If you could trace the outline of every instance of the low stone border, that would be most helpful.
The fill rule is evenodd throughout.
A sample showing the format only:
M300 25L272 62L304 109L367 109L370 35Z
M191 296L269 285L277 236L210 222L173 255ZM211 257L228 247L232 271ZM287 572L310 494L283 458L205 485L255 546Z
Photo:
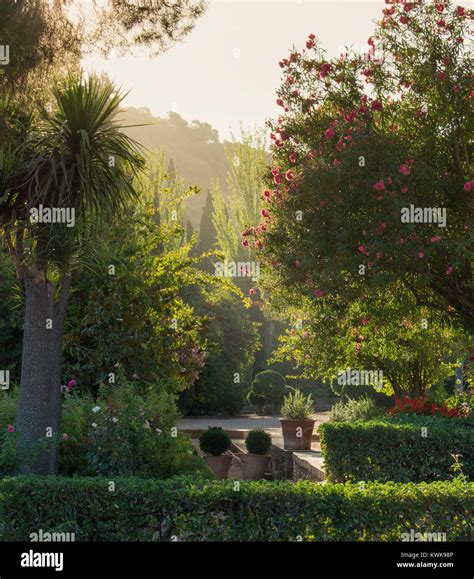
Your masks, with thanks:
M274 480L290 480L294 481L301 480L312 480L322 482L325 480L325 476L323 460L321 453L313 450L295 452L286 450L281 446L277 444L273 444L271 448L272 462L272 474Z

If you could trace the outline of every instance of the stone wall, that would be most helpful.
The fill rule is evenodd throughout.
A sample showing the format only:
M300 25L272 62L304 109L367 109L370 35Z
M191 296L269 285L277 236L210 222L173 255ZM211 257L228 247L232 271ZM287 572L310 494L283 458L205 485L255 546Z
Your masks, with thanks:
M318 453L310 452L312 453L301 452L293 453L293 473L292 480L296 481L299 480L312 480L322 482L326 479L322 465L322 459Z
M293 474L293 452L284 450L281 446L273 444L271 448L272 464L272 470L273 480L292 480Z
M273 444L271 448L272 462L272 472L273 480L290 480L294 481L301 480L311 480L321 482L325 481L325 476L323 468L323 462L320 452L306 451L294 452L284 450L281 446Z

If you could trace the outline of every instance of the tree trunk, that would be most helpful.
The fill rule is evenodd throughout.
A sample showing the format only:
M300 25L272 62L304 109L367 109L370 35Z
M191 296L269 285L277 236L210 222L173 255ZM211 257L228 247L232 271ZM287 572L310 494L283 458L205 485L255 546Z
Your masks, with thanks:
M47 474L48 468L47 456L43 452L40 457L24 456L25 449L31 450L46 436L49 377L48 359L49 355L49 332L46 325L46 321L51 315L46 277L45 272L31 269L27 272L24 278L25 298L25 312L22 359L20 391L16 425L17 430L20 436L20 462L19 469L22 474Z
M19 471L24 474L56 474L59 454L57 444L52 437L59 434L61 418L61 386L63 331L70 284L70 274L64 274L61 296L57 303L54 299L54 288L47 280L44 270L32 268L24 274L25 300L25 312L20 392L16 425L19 436L20 462ZM50 439L52 445L38 453L33 451ZM48 328L48 319L53 326ZM23 449L28 449L25 455Z
M64 333L64 326L71 281L71 275L67 273L62 276L62 287L59 300L53 306L53 325L51 337L50 350L51 369L49 387L48 420L49 424L52 428L53 435L59 439L61 426L62 409L61 386ZM49 474L58 474L59 448L59 444L56 444L50 455ZM52 298L54 301L54 293Z

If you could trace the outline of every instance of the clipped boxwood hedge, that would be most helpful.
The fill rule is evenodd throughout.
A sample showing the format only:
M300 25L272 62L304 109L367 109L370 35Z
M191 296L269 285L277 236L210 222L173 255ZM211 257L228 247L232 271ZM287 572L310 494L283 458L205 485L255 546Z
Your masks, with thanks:
M370 421L342 422L327 422L320 426L321 446L328 480L334 482L357 481L378 481L413 482L447 480L452 476L453 454L460 454L464 474L471 478L474 474L474 427L471 420L426 416L402 416L395 418L384 418Z
M474 502L474 484L459 481L413 484L386 483L338 484L321 484L308 481L291 482L245 481L236 486L235 481L193 481L183 478L156 481L135 479L115 479L115 490L111 490L110 481L105 478L16 477L0 480L0 540L28 541L32 532L75 533L75 541L149 541L153 540L208 541L342 541L401 540L403 532L446 533L446 541L469 540L473 522Z

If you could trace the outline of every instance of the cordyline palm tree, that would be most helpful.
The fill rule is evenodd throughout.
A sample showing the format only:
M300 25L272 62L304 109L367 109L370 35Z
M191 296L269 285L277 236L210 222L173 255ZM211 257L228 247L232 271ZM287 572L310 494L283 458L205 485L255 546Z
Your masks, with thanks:
M61 420L61 394L63 331L74 263L81 240L81 222L105 218L125 209L127 204L138 196L133 186L133 177L143 169L143 161L136 143L120 132L116 117L123 97L110 82L91 78L87 80L70 78L54 91L55 103L54 112L43 114L40 119L16 114L6 104L6 131L0 144L0 224L25 295L25 314L19 402L16 425L20 448L38 449L36 453L25 455L20 465L20 473L57 474L58 444L52 444L45 450L43 442L58 439ZM46 208L73 208L75 212L75 225L64 223L31 223L31 209Z

